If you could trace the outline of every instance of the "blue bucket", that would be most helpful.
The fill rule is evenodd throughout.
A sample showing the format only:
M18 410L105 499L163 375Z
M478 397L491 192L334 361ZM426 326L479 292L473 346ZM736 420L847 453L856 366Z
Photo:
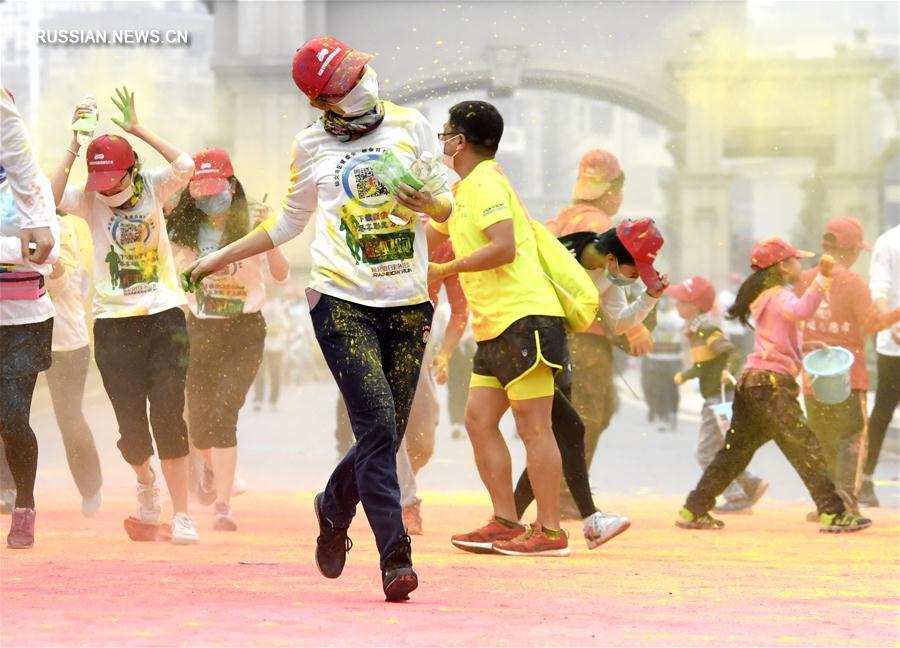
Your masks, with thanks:
M851 393L850 378L850 371L855 359L852 353L843 347L831 346L815 350L804 357L803 364L805 371L809 374L814 395L817 400L827 404L835 404L840 403L848 399Z
M727 435L730 429L733 412L733 402L726 399L725 385L722 383L721 392L721 403L710 405L716 420L717 425L722 433Z

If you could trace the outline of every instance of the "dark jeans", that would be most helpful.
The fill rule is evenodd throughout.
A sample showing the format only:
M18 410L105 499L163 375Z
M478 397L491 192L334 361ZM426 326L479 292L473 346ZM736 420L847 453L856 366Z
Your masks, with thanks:
M34 508L34 486L36 475L38 452L37 439L30 425L30 414L32 399L38 373L50 365L53 318L41 322L28 324L0 326L0 432L11 479L16 489L16 508Z
M186 380L188 408L188 426L193 444L198 449L235 447L237 443L237 426L239 413L261 363L266 332L265 321L259 312L226 318L198 318L191 314L188 319L188 331L191 351Z
M877 354L877 387L874 406L869 419L868 440L868 452L863 474L872 475L875 470L888 427L900 401L900 356L890 356Z
M62 436L69 468L80 494L84 497L89 497L97 493L102 485L102 475L99 459L92 432L83 414L82 406L85 384L90 358L90 346L70 351L52 351L52 366L45 372L55 416Z
M269 403L274 406L278 402L283 371L283 352L266 350L263 355L261 365L256 373L256 378L254 386L254 403L261 403L265 398L265 394L267 383L269 384Z
M814 434L807 425L798 400L800 386L788 376L771 372L755 371L743 375L735 395L732 423L724 446L706 469L695 489L689 494L685 506L696 516L704 516L715 504L716 497L745 470L757 449L770 440L774 440L804 482L816 505L819 513L836 513L845 511L844 504L828 476L824 457Z
M866 423L865 391L853 390L849 398L842 403L827 404L817 400L812 396L806 396L805 401L809 426L814 432L820 445L829 471L829 475L838 489L842 491L853 501L857 495L856 488L863 430Z
M396 455L407 423L433 313L431 302L406 307L380 308L360 305L323 294L310 312L317 340L346 404L356 442L338 463L326 486L322 503L322 511L335 527L349 527L360 501L375 536L382 567L406 535L402 519L396 463Z
M160 459L174 459L187 456L189 451L186 423L183 418L186 369L188 362L188 340L184 315L180 309L174 308L152 315L98 319L94 321L95 359L118 422L120 438L117 444L126 462L133 466L142 465L153 453L153 440L155 440Z
M567 390L563 390L557 384L552 405L552 428L560 452L564 479L570 491L582 518L586 518L596 512L591 493L587 467L585 459L585 426L566 394ZM516 486L514 496L519 520L534 499L534 495L526 469L520 477Z

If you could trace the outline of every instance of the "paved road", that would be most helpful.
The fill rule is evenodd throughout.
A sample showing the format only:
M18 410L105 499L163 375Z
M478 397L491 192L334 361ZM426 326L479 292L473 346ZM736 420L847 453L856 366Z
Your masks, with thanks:
M335 462L334 415L337 391L330 379L301 386L285 387L277 409L256 411L248 404L243 408L239 428L239 472L254 490L264 491L315 490L323 484ZM591 470L591 478L598 502L602 507L604 496L684 496L701 474L694 458L698 417L688 412L682 415L676 431L662 433L646 423L645 408L623 386L621 407L610 429L604 434ZM468 440L453 440L447 417L442 415L434 458L420 476L420 490L442 491L478 490L482 487L474 465ZM95 371L89 377L85 400L85 414L95 433L105 477L104 492L110 495L132 487L134 476L122 460L115 445L117 437L114 415ZM72 484L45 383L40 379L33 408L33 427L38 433L40 445L38 488L66 488ZM759 450L750 467L753 472L770 480L771 486L766 499L810 502L801 481L772 442ZM881 483L877 490L884 506L900 507L900 493L897 488L898 466L896 454L889 453L882 459L876 478ZM508 415L501 426L511 445L515 470L524 466L524 449L515 436L512 421ZM688 406L697 399L687 391L683 400ZM639 381L632 375L628 380L636 389Z

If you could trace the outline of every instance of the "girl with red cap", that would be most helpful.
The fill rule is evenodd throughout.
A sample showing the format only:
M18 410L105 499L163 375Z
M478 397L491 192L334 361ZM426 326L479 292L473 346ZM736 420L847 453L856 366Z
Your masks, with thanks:
M380 99L376 72L367 64L373 56L355 51L335 38L314 38L298 49L293 61L293 81L323 115L294 138L290 186L278 217L244 237L198 260L190 269L194 280L234 262L262 253L300 234L315 213L316 233L311 246L312 266L307 298L317 338L346 404L356 442L337 465L324 491L315 497L314 508L320 525L315 558L322 575L331 579L341 576L351 543L346 533L361 501L372 528L380 555L383 587L387 601L403 600L417 587L409 537L403 525L395 455L405 430L433 314L427 291L427 245L419 213L441 221L448 219L453 204L444 169L428 179L435 192L416 191L403 183L393 193L375 176L375 164L389 150L408 168L428 153L435 160L441 155L436 133L421 113Z
M561 236L561 240L586 270L591 271L600 296L600 312L597 319L586 332L611 338L640 329L668 285L668 277L658 275L653 264L664 242L662 235L651 218L634 220L628 219L602 233L583 231ZM589 467L595 445L587 452L586 426L572 401L572 377L568 370L557 377L551 413L554 433L560 451L564 476L583 524L583 533L587 547L594 549L623 533L630 527L630 520L624 516L598 510L591 495L589 479ZM517 513L520 517L535 498L528 474L525 470L516 484L515 499ZM646 288L635 301L629 303L625 289L636 282L640 276Z
M214 530L233 531L237 529L230 506L237 459L237 425L239 412L260 366L266 334L266 324L261 311L266 300L264 275L269 274L280 284L288 280L289 264L279 248L273 248L266 253L235 262L190 287L188 294L189 312L187 326L191 352L187 375L188 427L192 442L204 459L204 472L198 495L202 505L214 504ZM169 234L179 256L180 265L186 266L247 234L253 226L262 222L265 209L262 205L255 206L256 221L251 220L251 212L243 187L234 174L230 160L224 149L203 149L194 156L194 174L187 191L182 192L179 202L168 216Z
M131 537L154 537L161 513L156 475L150 463L155 443L174 510L171 526L172 542L183 545L197 542L198 535L188 512L188 437L183 417L185 377L188 358L188 343L183 307L187 302L178 280L163 214L164 201L187 184L195 168L191 156L160 138L138 121L133 94L123 87L112 100L123 116L112 120L125 132L138 137L162 155L169 165L161 169L143 170L129 142L120 136L104 135L92 140L87 150L88 179L84 188L65 186L80 147L75 134L51 182L59 209L88 221L94 245L94 321L95 358L119 425L118 448L137 476L138 516L125 522ZM80 105L75 112L74 121L90 109Z
M817 506L822 532L854 532L870 527L871 521L848 512L829 477L821 448L807 424L798 400L799 388L796 379L802 366L802 337L800 323L812 318L829 287L835 260L826 254L820 258L818 275L801 297L796 297L788 286L800 278L801 272L800 258L812 257L813 253L800 251L778 237L761 241L753 250L751 266L754 271L742 284L727 316L747 326L751 313L756 322L755 351L750 355L738 380L731 425L725 444L705 470L697 486L689 495L676 521L677 526L687 529L721 529L725 524L709 515L717 497L744 471L758 448L773 439L804 482Z

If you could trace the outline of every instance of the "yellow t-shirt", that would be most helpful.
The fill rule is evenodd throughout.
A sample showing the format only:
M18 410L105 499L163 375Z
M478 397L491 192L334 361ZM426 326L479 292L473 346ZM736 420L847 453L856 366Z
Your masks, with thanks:
M539 261L535 237L525 209L505 175L493 159L482 162L464 179L457 184L455 193L456 207L448 221L441 223L431 220L432 226L443 234L449 234L457 258L468 256L490 242L483 230L498 222L513 219L517 253L513 262L487 271L459 273L460 281L471 311L473 332L477 341L489 340L497 337L512 323L528 315L565 316L552 285L545 277Z

